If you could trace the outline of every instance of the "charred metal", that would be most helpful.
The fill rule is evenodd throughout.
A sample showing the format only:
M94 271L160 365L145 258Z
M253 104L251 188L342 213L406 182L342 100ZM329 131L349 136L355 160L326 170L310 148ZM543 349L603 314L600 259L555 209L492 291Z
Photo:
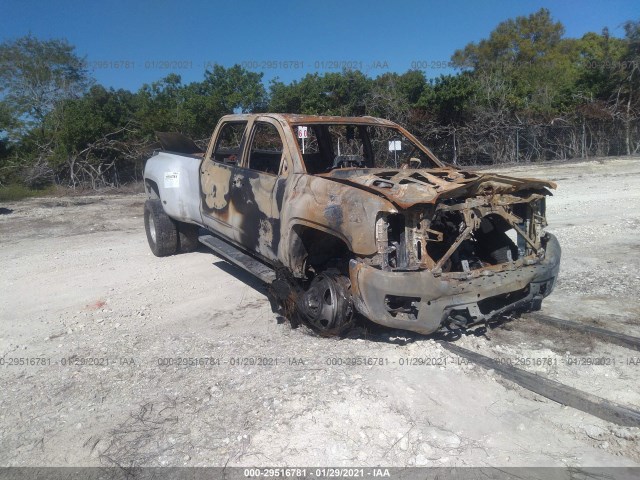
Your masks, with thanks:
M551 293L559 269L560 249L556 238L546 232L545 201L556 185L547 181L465 171L442 163L433 153L402 127L390 121L371 117L337 117L270 114L224 116L216 127L205 155L193 154L194 147L183 139L163 138L192 155L179 157L162 153L150 160L144 175L148 187L172 219L199 225L279 273L277 291L288 293L279 296L297 304L305 319L324 333L335 333L349 326L355 310L377 323L428 334L449 323L459 325L480 321L510 310L538 309L543 298ZM186 190L161 189L161 175L168 170L185 172Z

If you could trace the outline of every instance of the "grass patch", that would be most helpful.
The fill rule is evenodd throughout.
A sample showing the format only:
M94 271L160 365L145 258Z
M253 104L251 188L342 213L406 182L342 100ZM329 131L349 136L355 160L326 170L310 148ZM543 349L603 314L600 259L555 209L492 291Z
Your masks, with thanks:
M27 198L51 195L55 192L56 188L54 185L43 189L32 189L19 184L12 184L6 186L0 187L0 202L8 202L21 200Z

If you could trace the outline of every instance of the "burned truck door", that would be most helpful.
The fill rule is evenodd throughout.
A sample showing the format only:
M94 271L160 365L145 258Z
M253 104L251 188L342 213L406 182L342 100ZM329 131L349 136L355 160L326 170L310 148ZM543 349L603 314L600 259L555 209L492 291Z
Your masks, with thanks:
M237 240L237 211L239 206L235 203L238 199L234 192L241 182L239 165L246 138L247 121L228 121L218 128L214 146L208 151L202 164L200 173L201 199L201 211L204 224L232 240Z
M261 117L256 120L252 127L243 158L240 176L241 188L232 194L232 198L237 198L237 211L239 216L238 229L238 240L245 247L270 260L277 260L280 232L280 209L288 167L288 155L284 146L283 133L279 124L268 117Z

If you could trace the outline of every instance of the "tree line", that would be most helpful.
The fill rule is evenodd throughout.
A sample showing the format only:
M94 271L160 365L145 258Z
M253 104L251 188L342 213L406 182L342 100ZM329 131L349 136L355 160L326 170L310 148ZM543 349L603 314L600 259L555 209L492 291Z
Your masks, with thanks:
M457 73L428 80L422 70L410 70L402 74L389 72L372 78L355 69L329 73L311 73L289 84L276 79L266 85L261 74L236 66L213 65L201 81L184 84L180 76L173 73L134 92L97 85L73 46L64 40L40 40L30 35L0 44L0 186L17 183L36 188L52 184L98 188L140 180L144 161L156 147L155 131L177 131L205 144L220 117L231 112L278 112L335 115L371 115L390 119L408 128L447 162L458 164L525 162L581 157L637 154L640 150L640 21L625 22L623 39L611 36L605 27L600 33L589 32L580 38L567 38L562 23L555 21L547 9L500 23L487 38L456 51L450 60Z

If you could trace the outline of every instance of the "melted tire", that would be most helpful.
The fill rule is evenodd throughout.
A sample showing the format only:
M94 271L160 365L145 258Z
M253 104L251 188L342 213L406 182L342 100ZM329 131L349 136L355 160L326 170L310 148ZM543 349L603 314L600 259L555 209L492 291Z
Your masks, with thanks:
M144 221L147 238L152 253L156 256L160 257L172 255L176 253L178 249L178 233L176 223L165 213L160 200L146 200L144 208Z

